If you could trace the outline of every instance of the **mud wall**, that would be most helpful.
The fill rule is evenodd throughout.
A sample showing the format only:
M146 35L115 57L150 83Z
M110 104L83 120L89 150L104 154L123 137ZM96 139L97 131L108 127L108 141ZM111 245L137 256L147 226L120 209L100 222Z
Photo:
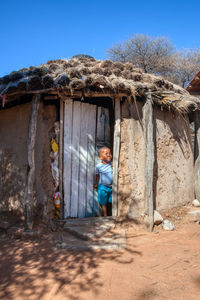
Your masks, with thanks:
M157 209L160 210L171 208L190 202L194 199L194 177L193 156L191 136L189 125L189 121L187 116L183 116L177 113L163 112L158 109L154 109L154 122L156 126L156 148L155 155L156 159L155 166L154 182L155 198L155 204Z
M37 209L36 214L38 217L49 218L53 217L54 211L53 193L54 189L53 188L53 184L50 167L50 137L52 129L56 120L56 105L45 105L41 101L39 110L38 121L38 127L36 139L36 149L35 153L36 171L36 180L35 185L37 204Z
M5 211L14 211L22 214L24 209L25 193L26 180L27 168L27 143L26 143L28 131L28 127L30 108L30 103L26 103L28 104L19 105L9 109L5 109L0 111L0 183L1 181L0 190L0 212Z
M181 205L193 200L194 194L193 163L193 156L191 142L191 137L188 118L168 111L162 111L158 108L154 107L154 131L155 153L154 176L154 182L153 186L154 192L154 207L160 211ZM118 201L119 205L119 214L127 217L136 218L145 213L145 146L142 125L142 103L137 103L137 110L135 105L124 102L122 106L121 133L121 143L119 167L119 185L118 189L119 193Z
M23 216L25 204L25 196L27 172L27 140L31 103L27 103L6 109L0 111L0 195L0 212L12 211ZM35 187L35 200L34 204L35 210L35 215L42 217L51 217L54 210L54 206L52 197L53 193L53 185L51 176L49 155L50 151L50 139L49 135L56 119L56 107L53 105L44 105L42 101L40 104L39 111L37 129L35 155L36 170Z
M145 209L144 196L145 198L145 188L144 190L145 182L144 174L145 166L145 150L142 126L141 123L142 110L142 106L139 102L137 106L138 114L133 104L129 105L126 101L122 104L122 108L121 115L122 113L121 126L121 146L120 150L119 171L119 176L118 189L119 197L118 201L119 205L119 214L125 216L133 218L137 218Z

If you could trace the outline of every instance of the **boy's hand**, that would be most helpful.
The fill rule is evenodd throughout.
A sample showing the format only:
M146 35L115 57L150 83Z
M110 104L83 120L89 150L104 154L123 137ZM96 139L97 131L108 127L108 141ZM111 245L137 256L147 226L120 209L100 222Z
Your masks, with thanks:
M94 184L93 187L94 189L98 189L98 185L96 184Z

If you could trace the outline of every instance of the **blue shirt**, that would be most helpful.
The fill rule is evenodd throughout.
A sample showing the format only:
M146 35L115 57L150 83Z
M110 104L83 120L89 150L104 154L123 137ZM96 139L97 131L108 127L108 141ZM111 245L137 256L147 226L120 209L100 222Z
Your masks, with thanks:
M101 163L97 164L96 169L96 175L99 175L100 176L100 180L99 183L105 186L113 188L112 187L112 173L113 171L111 166L111 162L107 164L105 164Z

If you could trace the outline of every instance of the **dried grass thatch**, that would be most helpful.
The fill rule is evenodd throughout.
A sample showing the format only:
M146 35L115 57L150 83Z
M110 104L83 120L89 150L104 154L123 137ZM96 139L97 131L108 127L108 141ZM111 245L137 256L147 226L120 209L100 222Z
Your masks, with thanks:
M79 57L68 60L58 60L50 61L38 67L32 67L13 72L9 75L0 78L0 95L5 95L11 102L13 95L19 96L23 93L31 93L38 90L42 92L48 89L60 93L61 90L67 92L71 95L79 90L82 94L86 91L98 95L98 93L104 93L111 96L118 94L122 94L130 98L143 97L147 92L151 92L154 103L161 106L178 110L184 113L193 110L200 108L200 101L197 97L192 97L186 90L158 76L144 73L141 69L135 68L133 64L129 63L113 62L109 60L101 61L90 58Z

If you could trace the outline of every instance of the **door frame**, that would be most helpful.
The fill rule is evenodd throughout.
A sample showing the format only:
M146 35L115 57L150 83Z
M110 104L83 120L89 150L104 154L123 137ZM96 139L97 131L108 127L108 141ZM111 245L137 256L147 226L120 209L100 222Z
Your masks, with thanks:
M121 97L117 96L111 99L113 104L114 116L114 121L113 144L113 174L112 205L112 217L116 217L120 215L120 208L118 196L118 184L119 162L120 153L121 131ZM64 204L63 183L63 146L64 128L63 124L64 116L64 102L68 100L73 100L73 97L67 97L65 98L60 98L60 126L59 161L59 191L61 196L60 203L60 219L64 219ZM111 136L112 138L112 133Z

